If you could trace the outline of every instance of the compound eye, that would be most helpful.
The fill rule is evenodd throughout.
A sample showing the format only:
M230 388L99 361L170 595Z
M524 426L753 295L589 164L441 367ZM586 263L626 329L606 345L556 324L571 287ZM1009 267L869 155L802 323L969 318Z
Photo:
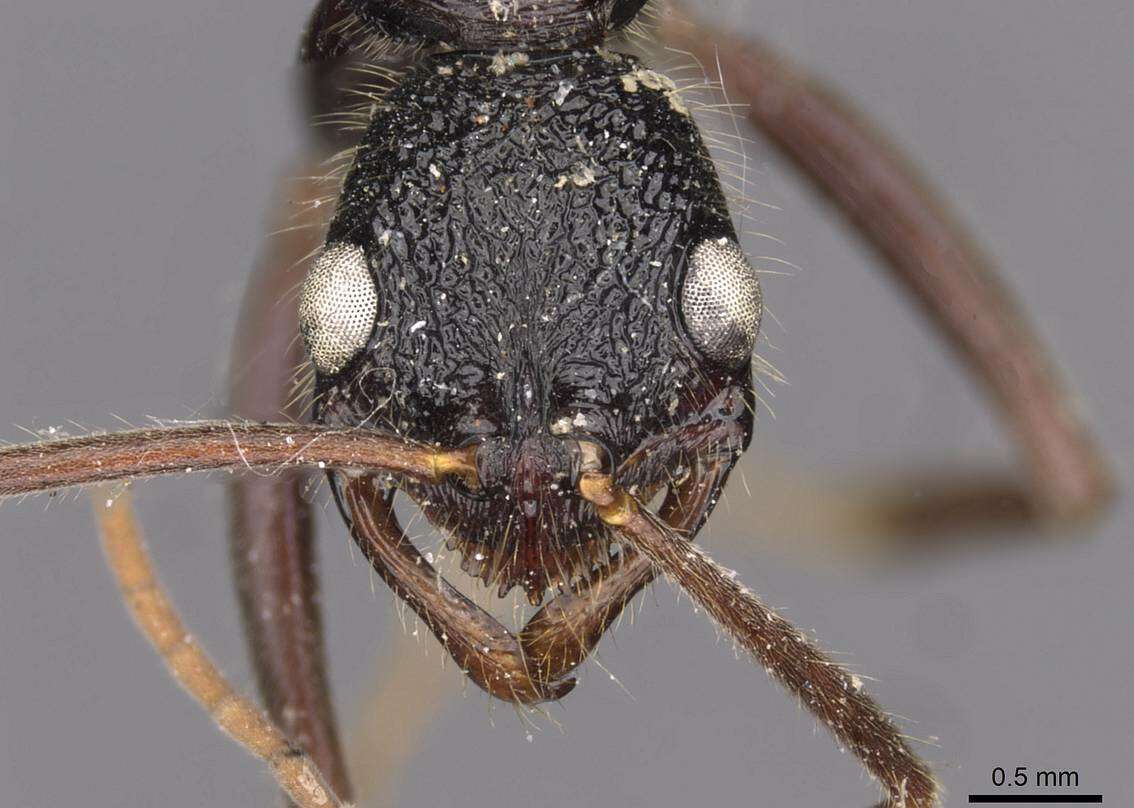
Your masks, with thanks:
M687 330L696 347L709 359L728 367L739 366L751 353L759 331L762 314L762 292L756 275L739 246L729 238L716 238L699 242L690 253L681 295L681 309Z
M304 282L299 303L299 320L307 351L320 374L334 374L367 345L377 314L377 293L363 248L355 245L341 243L327 246L311 267Z

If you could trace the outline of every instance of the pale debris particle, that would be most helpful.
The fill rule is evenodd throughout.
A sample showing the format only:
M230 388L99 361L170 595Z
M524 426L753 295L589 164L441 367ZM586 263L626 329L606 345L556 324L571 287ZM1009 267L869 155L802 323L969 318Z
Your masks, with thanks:
M438 75L446 76L450 76L454 74L454 70L451 66L443 65L439 65L436 71Z
M567 81L559 81L558 88L553 98L554 102L557 106L561 106L564 102L574 86L573 82Z
M575 167L572 177L572 182L578 187L585 187L594 183L595 179L595 171L590 165L580 164Z
M557 189L561 189L570 183L576 187L583 188L594 184L596 179L596 175L594 167L588 164L580 162L574 165L570 174L565 174L558 177L554 187Z
M500 0L488 0L488 7L493 16L496 21L507 21L509 11L506 5Z
M623 90L628 93L634 93L638 91L640 85L648 89L663 93L667 96L670 106L674 111L686 116L690 113L681 99L675 83L668 77L654 71L639 67L630 73L624 74L621 78Z
M488 70L497 76L501 76L513 69L528 64L530 60L528 54L522 52L506 54L502 52L498 52L493 58Z

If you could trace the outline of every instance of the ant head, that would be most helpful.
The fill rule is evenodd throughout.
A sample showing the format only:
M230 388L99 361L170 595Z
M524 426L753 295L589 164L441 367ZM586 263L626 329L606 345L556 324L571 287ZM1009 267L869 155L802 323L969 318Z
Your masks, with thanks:
M473 492L452 481L411 492L434 522L450 527L465 546L466 569L507 589L522 583L534 600L550 585L608 559L609 536L571 484L581 460L596 464L644 493L661 489L706 462L731 464L751 433L751 352L759 328L761 301L757 278L739 248L715 171L695 125L672 83L626 56L593 49L555 54L438 54L420 63L387 98L363 139L322 252L309 274L300 303L305 339L318 372L317 417L325 423L378 428L449 448L477 443L481 486Z

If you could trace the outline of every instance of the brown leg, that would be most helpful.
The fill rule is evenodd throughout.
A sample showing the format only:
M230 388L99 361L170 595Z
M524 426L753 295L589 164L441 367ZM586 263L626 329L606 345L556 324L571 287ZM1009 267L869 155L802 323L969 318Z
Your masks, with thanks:
M138 626L165 663L171 675L208 713L220 729L268 765L280 786L299 808L341 808L342 804L309 756L292 744L277 727L253 703L236 693L208 656L187 631L171 601L157 579L128 498L120 496L103 505L103 497L96 497L95 511L100 525L108 565L117 579L124 602Z
M230 485L230 542L240 604L259 687L271 717L293 742L310 754L342 800L351 800L351 787L343 759L326 676L310 507L301 497L307 476L298 470L267 477L241 476ZM303 359L298 333L294 287L302 281L308 265L304 258L318 247L322 234L321 222L312 214L293 218L290 211L277 222L275 229L297 228L275 237L253 274L242 307L231 369L231 404L234 415L257 421L276 420L282 415L299 417L295 407L288 411L294 371ZM282 197L305 200L320 195L313 183L301 187L289 186ZM300 177L319 173L315 164L302 167Z
M1024 450L1032 480L1030 489L1013 480L994 486L1027 521L1076 519L1099 514L1114 492L1108 467L1054 368L1006 286L951 215L895 149L840 100L762 42L743 40L696 23L677 8L661 18L660 35L668 45L691 52L705 63L719 62L730 87L748 106L748 120L770 138L795 165L827 195L885 260L897 280L913 295L993 397ZM982 505L988 499L962 486L945 494L940 502L914 509L909 518Z

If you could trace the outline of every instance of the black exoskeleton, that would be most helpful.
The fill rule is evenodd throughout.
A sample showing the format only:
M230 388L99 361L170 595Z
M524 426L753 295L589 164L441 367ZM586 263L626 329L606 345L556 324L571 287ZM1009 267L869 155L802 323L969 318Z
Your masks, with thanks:
M324 251L305 290L304 330L317 368L317 419L322 423L370 426L447 447L479 443L477 490L454 481L406 486L408 492L462 552L462 569L505 592L522 585L532 603L616 561L608 531L572 485L580 467L579 440L601 448L599 462L644 495L662 489L710 461L727 466L711 483L718 490L752 433L749 355L760 315L758 285L741 255L714 166L675 85L632 58L596 46L500 51L491 36L476 34L484 49L437 52L414 65L375 111L345 183ZM397 9L373 13L361 2L357 18L389 29ZM692 253L703 244L700 280L687 284ZM607 26L621 4L595 4ZM696 524L701 523L717 500L714 490ZM742 350L721 350L729 334ZM682 302L699 307L692 319Z

